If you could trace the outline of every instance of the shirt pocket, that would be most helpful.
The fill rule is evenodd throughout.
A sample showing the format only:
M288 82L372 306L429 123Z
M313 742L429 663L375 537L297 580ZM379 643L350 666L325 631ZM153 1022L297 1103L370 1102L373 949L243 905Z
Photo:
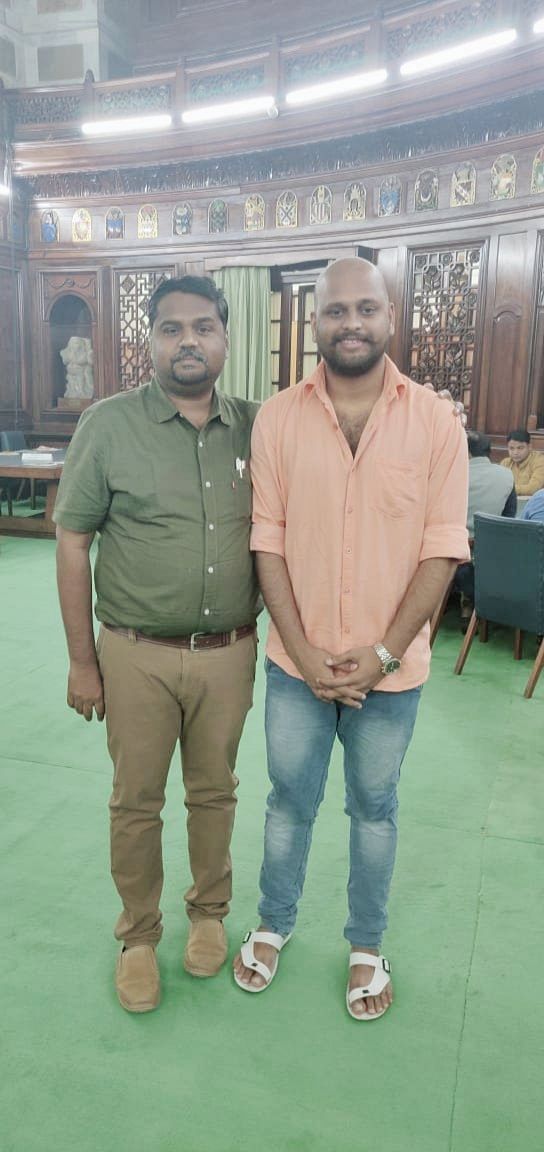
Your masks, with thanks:
M378 458L375 462L375 487L370 502L374 509L392 518L413 517L424 507L425 493L421 466L414 464L393 464L385 458Z
M250 479L246 468L241 478L235 470L228 481L222 488L221 501L224 506L224 514L227 519L245 520L249 523L251 519L252 505L252 492Z

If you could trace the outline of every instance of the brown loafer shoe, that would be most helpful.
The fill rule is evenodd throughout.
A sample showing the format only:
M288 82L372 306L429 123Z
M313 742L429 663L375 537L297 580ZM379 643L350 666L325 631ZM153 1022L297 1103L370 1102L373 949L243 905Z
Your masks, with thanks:
M122 950L117 961L115 985L119 1001L123 1008L129 1012L140 1013L156 1009L160 1002L160 976L154 946L145 944Z
M200 919L191 923L189 936L184 955L184 967L187 972L198 977L209 977L217 974L227 958L227 940L225 930L221 921L210 919Z

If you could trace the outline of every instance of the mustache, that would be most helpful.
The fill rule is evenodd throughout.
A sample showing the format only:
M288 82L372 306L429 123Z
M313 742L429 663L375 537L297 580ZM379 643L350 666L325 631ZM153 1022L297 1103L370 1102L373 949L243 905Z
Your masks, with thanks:
M173 359L172 363L174 364L188 359L195 360L206 363L205 357L200 354L196 352L187 352L181 354Z

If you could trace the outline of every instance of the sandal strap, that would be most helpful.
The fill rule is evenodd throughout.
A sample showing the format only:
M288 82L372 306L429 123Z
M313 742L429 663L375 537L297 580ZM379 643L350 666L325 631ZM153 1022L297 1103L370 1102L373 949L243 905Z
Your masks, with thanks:
M365 998L369 996L378 996L385 988L389 982L389 975L382 970L377 968L372 979L367 987L358 987L353 989L348 992L348 1000L351 1005L356 1000Z
M278 934L265 931L252 931L247 933L243 941L244 945L249 942L256 943L262 943L273 947L279 952L290 937L284 937Z
M356 965L363 965L372 966L377 972L379 968L389 975L391 971L391 966L385 957L381 955L377 956L363 951L358 951L350 954L349 964L350 968Z
M252 945L248 943L242 946L241 951L241 955L242 961L245 967L250 969L263 977L267 985L271 982L273 975L267 965L257 959L255 956Z
M255 956L254 947L255 943L262 943L274 947L279 952L290 937L284 937L278 934L261 931L253 931L246 934L241 949L241 956L244 966L251 969L263 977L268 985L273 978L277 967L277 959L273 971Z

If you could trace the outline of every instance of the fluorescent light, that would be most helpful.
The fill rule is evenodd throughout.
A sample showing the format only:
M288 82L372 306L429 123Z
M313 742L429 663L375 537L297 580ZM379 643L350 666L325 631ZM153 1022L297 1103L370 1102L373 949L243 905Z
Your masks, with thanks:
M8 185L4 183L0 183L0 195L3 196L10 196L10 189Z
M533 33L538 34L544 34L544 18L541 18L534 23L533 28Z
M86 135L92 136L109 135L122 135L126 132L131 133L142 133L170 127L172 123L172 118L170 114L154 114L156 115L129 117L116 119L109 119L85 122L81 126L81 131Z
M514 42L517 37L516 29L509 29L502 32L462 43L443 50L408 61L401 65L400 70L401 74L405 76L436 69L458 61L463 61L494 51Z
M387 78L387 72L384 68L370 72L361 73L307 87L292 90L286 93L285 100L287 104L296 105L315 102L353 93L368 88L382 84Z
M196 124L249 116L260 113L267 114L272 117L276 116L278 111L273 96L260 96L242 100L201 107L191 108L182 113L182 121L186 124Z

